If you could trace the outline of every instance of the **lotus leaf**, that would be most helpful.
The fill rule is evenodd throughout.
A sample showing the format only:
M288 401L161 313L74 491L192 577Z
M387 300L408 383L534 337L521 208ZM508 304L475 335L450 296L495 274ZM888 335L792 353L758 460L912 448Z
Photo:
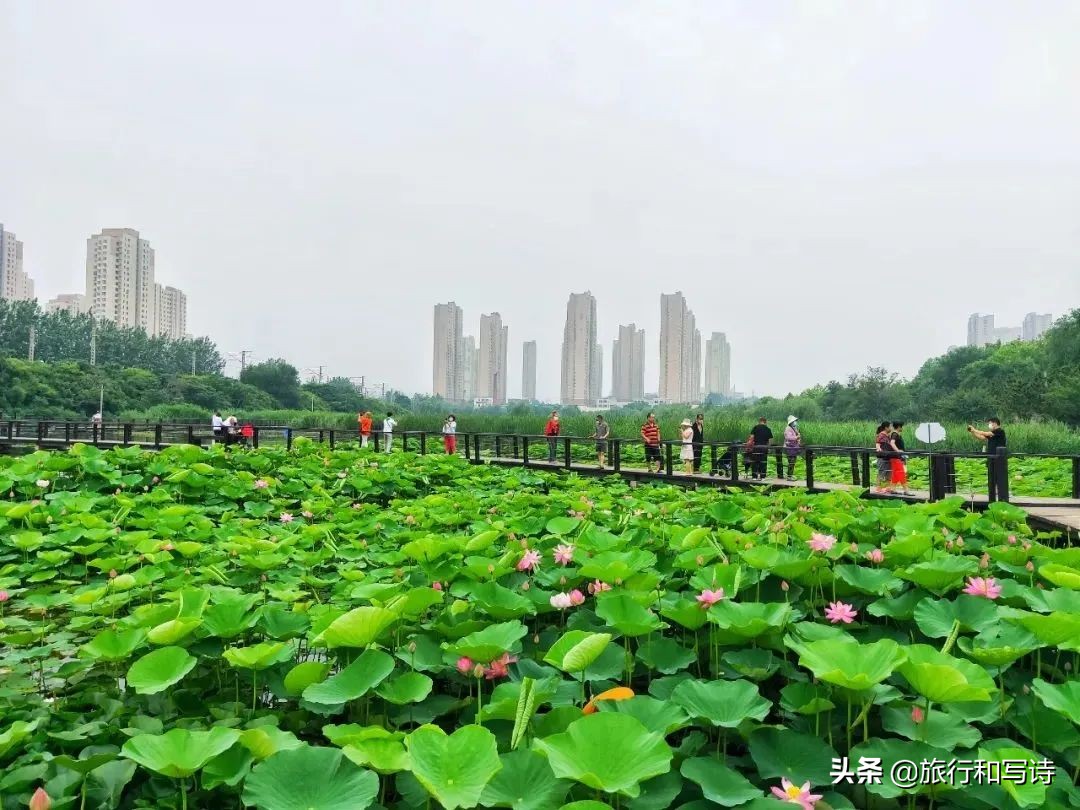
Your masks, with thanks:
M339 750L305 745L298 748L280 751L256 766L245 781L242 798L245 805L273 810L362 810L373 802L379 790L379 781L376 775L349 762Z
M437 726L423 725L406 737L406 747L412 763L412 772L427 791L449 810L459 807L473 807L478 803L485 787L502 766L498 755L495 737L491 732L481 726L463 726L450 735Z

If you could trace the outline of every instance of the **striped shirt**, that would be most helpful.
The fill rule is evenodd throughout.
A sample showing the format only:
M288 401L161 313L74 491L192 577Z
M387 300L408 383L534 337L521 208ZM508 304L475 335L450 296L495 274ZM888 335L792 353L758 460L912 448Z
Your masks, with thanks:
M646 423L641 426L641 436L646 444L654 446L659 444L660 440L659 426L655 423Z

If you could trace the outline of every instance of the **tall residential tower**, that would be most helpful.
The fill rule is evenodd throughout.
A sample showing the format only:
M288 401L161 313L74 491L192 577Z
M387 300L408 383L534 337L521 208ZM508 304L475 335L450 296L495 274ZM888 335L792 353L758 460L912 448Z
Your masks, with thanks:
M618 338L613 342L612 357L612 397L619 402L636 402L644 399L644 330L637 329L635 323L619 326Z
M17 239L15 234L6 230L0 223L0 299L15 301L28 301L34 299L34 284L32 280L23 268L23 243Z
M477 370L476 398L490 398L493 405L501 405L506 403L508 327L503 325L499 312L481 316L479 342L479 354Z
M463 328L463 310L453 302L442 304L436 304L434 308L433 383L433 394L451 402L463 400L463 371L461 359Z
M705 396L718 395L727 398L731 396L730 368L730 346L724 333L714 332L711 337L706 343L704 370L704 392Z
M521 399L532 402L536 400L536 380L537 346L536 341L528 341L523 343L522 366L522 378Z
M682 292L661 295L660 371L659 382L659 395L662 400L673 403L691 403L699 401L701 378L701 338L693 312L688 308Z
M589 291L582 293L572 293L568 299L562 347L560 401L565 404L592 405L599 397L599 348L596 342L596 300Z

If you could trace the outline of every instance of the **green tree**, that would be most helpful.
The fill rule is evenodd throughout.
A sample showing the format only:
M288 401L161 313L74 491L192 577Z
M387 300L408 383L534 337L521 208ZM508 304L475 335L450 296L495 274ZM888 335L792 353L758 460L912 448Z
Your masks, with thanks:
M282 359L271 359L264 362L247 366L241 374L240 381L268 393L281 407L294 408L302 407L299 376L296 368Z

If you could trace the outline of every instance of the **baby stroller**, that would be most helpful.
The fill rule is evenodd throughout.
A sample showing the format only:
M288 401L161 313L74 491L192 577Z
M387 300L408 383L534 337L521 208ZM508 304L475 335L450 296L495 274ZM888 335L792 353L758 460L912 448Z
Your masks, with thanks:
M733 445L725 450L722 454L718 454L714 460L710 472L710 476L718 476L730 478L733 465L736 463L737 455L737 446ZM744 466L748 469L750 455L745 453L744 458Z

